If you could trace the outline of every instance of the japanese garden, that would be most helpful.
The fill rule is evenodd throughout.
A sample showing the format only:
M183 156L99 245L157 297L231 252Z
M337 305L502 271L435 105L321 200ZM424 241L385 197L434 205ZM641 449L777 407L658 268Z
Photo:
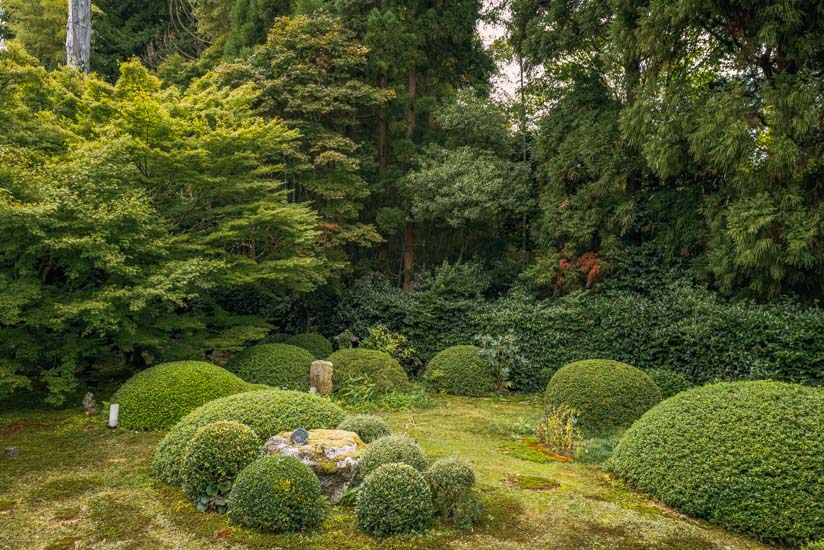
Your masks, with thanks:
M0 0L0 475L0 549L244 548L374 549L824 549L824 2L798 0Z

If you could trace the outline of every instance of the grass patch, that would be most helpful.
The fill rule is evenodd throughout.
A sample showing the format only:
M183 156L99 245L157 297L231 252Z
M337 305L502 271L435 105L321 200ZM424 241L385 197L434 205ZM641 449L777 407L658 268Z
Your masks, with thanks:
M556 481L545 477L530 475L511 475L503 478L502 482L506 485L514 488L537 491L546 491L558 488L561 485Z
M103 486L103 481L99 478L87 476L68 476L50 480L39 486L31 495L31 502L36 503L63 500L76 497L100 488Z
M541 413L539 399L520 396L496 396L480 399L433 395L436 408L382 411L394 433L406 432L420 443L430 461L454 454L474 464L484 508L480 523L466 532L441 525L424 534L376 539L356 530L353 508L334 507L319 529L311 532L274 535L228 525L225 516L197 513L182 492L150 478L151 453L163 433L105 429L105 418L88 418L80 411L28 411L0 412L0 426L25 425L4 438L4 446L16 446L22 451L19 458L2 462L0 474L0 548L206 548L215 547L329 549L376 549L405 550L450 548L698 548L757 549L765 546L664 509L613 479L596 466L580 463L561 463L534 448L535 439L510 436Z

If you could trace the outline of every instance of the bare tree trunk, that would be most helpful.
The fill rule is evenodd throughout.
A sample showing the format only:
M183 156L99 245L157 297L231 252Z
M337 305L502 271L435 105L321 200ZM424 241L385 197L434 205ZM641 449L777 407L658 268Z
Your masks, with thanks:
M403 250L403 290L410 293L413 289L414 277L415 251L415 229L413 221L407 221L404 227ZM412 139L416 123L415 106L417 83L416 69L414 65L409 69L408 94L409 102L407 116L406 138Z
M407 222L404 227L403 252L403 288L404 292L411 292L413 288L414 278L414 274L415 252L414 248L415 240L415 227L413 222Z
M67 65L83 72L90 72L90 43L92 26L91 17L91 0L68 0L68 16L66 42L66 53Z

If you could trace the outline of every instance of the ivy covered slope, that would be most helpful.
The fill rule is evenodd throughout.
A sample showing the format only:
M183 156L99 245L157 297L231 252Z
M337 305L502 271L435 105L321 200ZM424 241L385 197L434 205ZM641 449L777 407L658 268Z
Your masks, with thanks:
M121 386L112 397L112 402L120 405L119 422L122 427L132 429L151 430L169 428L191 411L212 400L241 392L251 390L251 386L227 370L209 363L194 361L182 361L158 365L137 373Z
M824 538L824 389L774 382L761 381L712 384L681 393L650 410L624 434L609 463L610 467L636 487L653 495L665 503L693 516L705 518L726 528L746 533L763 540L799 544Z
M235 395L212 401L191 412L169 431L159 444L154 456L152 465L154 476L165 482L176 485L181 483L181 463L189 442L200 427L222 420L235 421L248 426L260 437L261 443L276 433L301 427L306 429L325 428L334 428L345 418L345 411L328 399L302 392L282 390L258 390Z

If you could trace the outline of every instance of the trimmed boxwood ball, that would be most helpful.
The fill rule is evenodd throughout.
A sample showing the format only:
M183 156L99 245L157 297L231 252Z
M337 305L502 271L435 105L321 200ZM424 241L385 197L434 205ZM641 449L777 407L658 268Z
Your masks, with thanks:
M424 378L435 390L457 395L477 397L487 395L495 390L496 386L495 374L491 365L479 355L480 350L476 346L466 345L460 345L448 348L437 354L428 364L424 373Z
M171 429L160 442L154 456L152 467L155 477L173 485L181 485L181 474L180 467L186 446L200 427L222 420L233 420L248 426L258 434L261 443L273 435L300 427L307 429L334 428L344 419L345 411L328 399L302 392L270 389L243 393L212 401L194 410Z
M309 374L310 366L314 359L311 353L304 349L296 346L285 344L260 344L248 348L234 357L225 367L247 382L258 384L266 384L275 388L307 391L309 387Z
M322 522L324 515L324 507L319 480L312 470L296 458L287 456L265 456L253 462L241 471L232 488L228 501L228 514L230 523L273 532L288 532L315 528Z
M475 473L469 462L453 456L439 459L433 463L425 475L431 489L434 511L443 521L462 527L469 527L480 519L482 508L482 502L472 490L475 483Z
M338 426L337 429L355 432L367 444L372 442L391 433L389 428L382 418L371 415L360 414L347 416Z
M661 392L652 380L642 371L630 365L616 361L596 359L573 362L559 369L548 383L545 395L547 404L554 407L564 404L576 410L579 414L579 421L581 426L588 429L602 429L629 425L661 400Z
M384 393L408 384L406 373L398 362L388 354L377 350L355 348L339 350L331 354L328 359L333 365L333 391L337 389L349 379L357 377L367 377L375 386L376 393Z
M260 447L260 438L250 427L235 421L218 421L199 428L186 447L181 468L182 480L182 487L187 496L197 504L202 504L204 509L208 507L209 502L199 502L204 497L225 496L229 491L223 487L233 482L241 470L257 458Z
M608 463L609 467L638 488L655 496L665 503L693 516L704 518L725 528L745 533L766 541L781 541L796 544L824 538L824 389L776 382L759 381L712 384L682 392L653 408L625 432Z
M170 427L191 411L209 401L248 390L250 386L240 378L223 368L209 363L197 361L180 361L160 364L137 373L124 383L112 397L112 402L120 405L119 423L122 428L141 430L156 430Z
M356 476L358 480L362 480L372 472L384 465L392 463L404 463L422 472L427 466L425 454L419 445L408 436L389 436L380 438L366 446L359 465Z
M327 339L321 335L314 333L303 333L288 338L284 343L302 348L308 351L317 359L323 359L332 354L333 350L332 343Z
M393 463L382 466L367 476L358 496L355 511L358 527L368 533L378 536L423 531L429 527L432 509L430 490L421 473L407 464Z

